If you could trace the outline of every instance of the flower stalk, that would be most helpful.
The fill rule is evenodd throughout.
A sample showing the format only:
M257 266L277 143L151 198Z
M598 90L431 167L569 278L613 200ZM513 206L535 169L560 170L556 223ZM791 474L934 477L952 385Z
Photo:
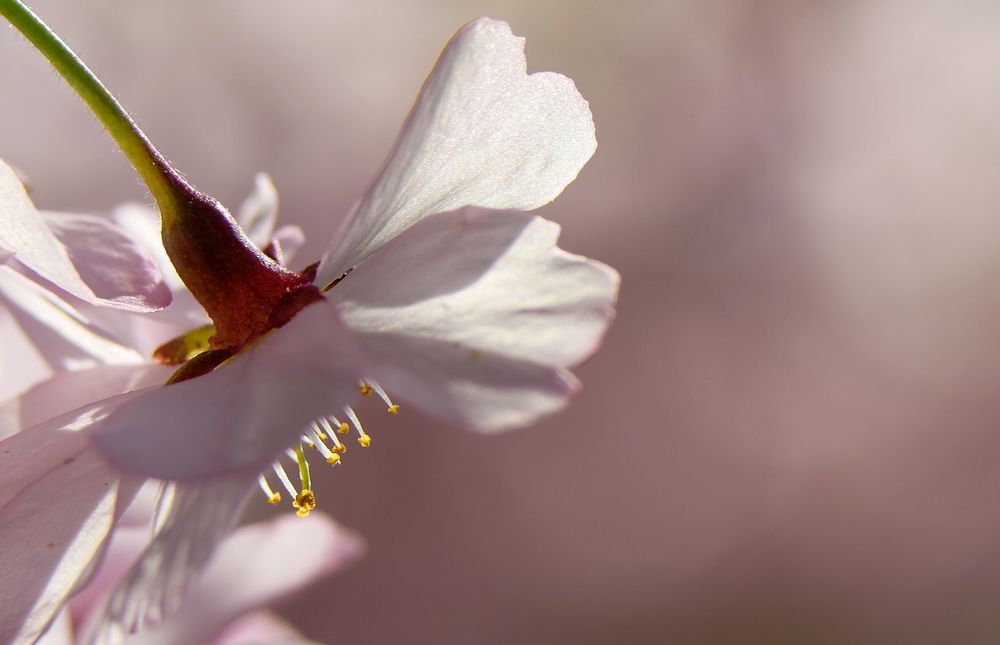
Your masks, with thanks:
M50 63L100 121L151 192L165 219L174 216L177 204L183 200L181 186L191 189L182 178L174 171L117 100L87 66L56 33L20 0L0 0L0 12Z
M161 216L161 233L167 253L185 284L213 320L216 332L210 344L216 348L238 351L256 338L288 321L298 310L321 297L308 276L289 271L258 250L249 240L226 209L216 200L196 190L175 171L117 100L78 56L33 12L20 0L0 0L0 12L50 63L102 123L152 194Z

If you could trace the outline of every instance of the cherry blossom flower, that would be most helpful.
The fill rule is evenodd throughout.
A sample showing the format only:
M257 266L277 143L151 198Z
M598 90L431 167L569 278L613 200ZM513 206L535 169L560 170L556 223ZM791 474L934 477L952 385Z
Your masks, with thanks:
M97 423L97 448L122 471L177 481L184 526L203 528L163 535L151 545L144 559L151 567L136 567L123 578L108 621L135 625L139 607L156 606L166 598L163 579L182 577L201 566L194 543L213 543L226 529L254 479L283 451L307 438L335 454L321 439L353 425L362 446L371 441L352 406L359 390L379 392L391 413L397 410L389 394L460 426L487 433L517 427L560 409L579 385L568 369L594 352L611 317L619 278L612 269L557 248L558 225L523 212L551 201L571 182L596 148L589 108L569 79L553 73L526 74L522 40L513 36L507 24L481 18L459 31L446 48L421 91L392 153L322 260L313 280L325 297L301 309L285 325L255 341L212 371L125 399ZM315 502L303 471L302 487L293 500L306 513ZM298 451L299 467L308 469Z
M101 425L98 442L103 453L123 470L175 480L193 480L261 470L310 423L350 404L358 380L378 382L385 391L459 425L486 432L517 427L561 408L578 385L568 370L594 351L612 315L618 277L611 268L557 249L557 225L523 212L552 200L575 176L596 148L589 108L569 79L555 73L526 74L522 39L514 37L506 24L481 18L462 29L449 43L420 93L395 148L323 259L313 282L324 290L324 300L303 308L285 327L259 340L212 372L151 392L119 407ZM286 370L296 383L281 386ZM276 405L287 396L300 405Z
M157 351L161 359L181 365L166 385L141 388L156 366L107 367L107 383L95 378L89 404L10 438L59 446L47 467L58 473L68 472L63 441L79 452L71 463L88 462L93 447L122 473L118 495L129 499L143 477L175 481L175 492L161 530L110 595L97 638L132 628L170 609L231 526L255 478L272 500L277 498L264 471L274 462L274 475L288 490L301 516L315 505L302 445L313 444L328 463L337 464L344 448L336 435L352 426L362 447L372 442L353 406L360 395L376 393L394 415L399 409L389 395L452 423L482 433L521 427L562 408L579 386L570 370L595 351L612 317L619 277L611 268L557 248L558 225L525 212L550 202L572 181L597 148L589 107L569 79L554 73L527 74L522 41L504 23L481 18L460 30L446 47L424 85L391 154L319 264L297 274L267 267L279 278L261 297L272 309L240 310L254 304L254 279L240 280L241 268L281 260L276 248L250 262L226 249L215 268L205 238L226 234L228 224L206 224L203 235L165 224L164 242L182 278L212 317L216 337L196 329ZM286 453L298 467L301 486L296 488L276 459ZM225 297L224 279L234 280L232 299ZM96 385L108 385L108 398L100 401ZM49 567L65 567L66 557L49 561ZM104 543L95 537L87 547L92 553Z

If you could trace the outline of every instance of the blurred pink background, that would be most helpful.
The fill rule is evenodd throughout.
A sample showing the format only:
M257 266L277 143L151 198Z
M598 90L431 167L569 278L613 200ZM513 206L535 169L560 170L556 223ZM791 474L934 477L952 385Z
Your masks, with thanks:
M235 207L260 169L272 173L281 195L283 221L300 223L311 236L301 260L316 258L387 152L421 82L451 33L478 14L506 19L527 41L529 68L568 74L592 104L600 148L577 182L541 213L564 224L563 247L614 265L624 277L618 318L598 356L577 371L586 387L565 413L524 431L487 439L440 427L413 410L369 428L376 443L319 483L320 506L370 541L367 560L282 608L317 641L342 643L582 645L612 643L992 643L1000 641L1000 293L1000 7L991 3L698 1L464 1L390 2L195 0L35 0L34 5L117 93L171 160L200 187ZM0 155L32 177L36 202L44 208L105 211L120 201L145 199L144 191L91 116L12 29L0 31ZM309 557L306 546L274 558Z

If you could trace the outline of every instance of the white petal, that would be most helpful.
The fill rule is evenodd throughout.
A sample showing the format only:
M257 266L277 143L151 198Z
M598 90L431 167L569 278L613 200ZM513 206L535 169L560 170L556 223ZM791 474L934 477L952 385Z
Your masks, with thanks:
M73 628L69 612L63 609L35 645L74 645Z
M159 215L154 209L145 205L136 203L124 203L115 208L112 212L112 218L152 259L156 264L169 288L175 295L186 289L170 260L163 245L161 236Z
M265 173L258 173L254 179L254 190L241 205L237 212L237 221L248 237L257 247L262 249L270 243L277 220L278 208L278 194L269 175Z
M4 558L0 573L0 642L33 642L61 608L67 597L92 571L116 517L116 503L121 498L128 501L138 488L134 483L122 481L90 447L87 437L79 429L88 425L103 412L101 406L91 406L11 436L0 443L3 466L0 470L0 533L4 541Z
M561 407L577 385L568 370L594 352L611 320L619 276L607 266L560 250L556 245L558 225L525 213L468 208L427 218L390 242L327 294L339 306L345 323L358 334L367 356L369 374L391 392L455 423L481 430L499 430L523 424Z
M96 623L104 602L124 575L149 544L153 536L150 523L151 517L147 514L143 525L125 525L119 520L109 541L101 565L83 587L74 593L67 606L77 625L77 633L85 633L86 628Z
M295 256L305 243L305 233L299 226L293 225L287 225L279 228L273 232L273 240L279 244L286 265L291 265L292 261Z
M358 205L320 268L316 283L324 286L371 254L377 248L426 215L469 205L530 210L550 202L573 180L597 147L590 109L569 78L553 73L527 74L523 39L513 36L507 23L481 18L465 26L449 42L426 81L407 120L392 153Z
M39 353L34 343L2 304L0 304L0 337L3 341L0 345L0 365L18 365L18 370L0 370L0 401L4 401L19 394L29 387L51 376L54 371Z
M33 271L69 292L83 299L93 299L94 295L80 277L72 263L67 252L47 226L31 201L14 171L0 160L0 248L7 253L13 253L19 262Z
M171 368L154 364L133 365L101 365L90 369L58 373L49 379L38 384L17 397L6 402L0 408L0 438L4 438L87 404L164 382L171 372Z
M92 299L84 298L87 302L132 311L147 313L161 310L171 303L171 292L161 276L156 263L142 247L113 222L97 216L81 214L41 212L43 220L67 251L80 277L94 295Z
M143 358L136 351L117 342L89 324L88 320L75 308L56 294L8 266L0 266L0 303L6 304L10 313L31 340L38 351L55 370L79 367L85 360L111 364L134 364L143 362Z
M223 541L197 581L192 585L176 613L172 614L158 627L140 632L135 640L136 645L168 645L174 643L212 643L229 624L257 609L276 604L297 591L340 569L361 555L365 546L358 536L339 526L322 513L314 513L302 519L291 514L240 528Z
M169 294L145 256L137 253L120 231L110 225L86 227L86 243L68 250L53 232L33 204L11 168L0 161L0 247L6 255L12 253L18 262L43 278L86 302L130 310L151 311L161 308L169 302ZM73 252L81 254L81 270L86 266L87 275L81 276L71 257ZM95 253L87 251L88 243L100 240L106 247Z
M322 645L315 641L308 640L290 625L271 612L263 611L258 611L235 622L221 635L213 641L213 645L262 645L266 643L270 645Z
M99 614L100 618L92 628L96 630L91 642L106 643L120 642L125 634L145 624L155 624L177 607L185 590L212 556L218 544L233 525L252 482L249 478L236 477L199 484L179 484L171 500L164 525L136 562L125 574Z
M165 479L185 480L219 476L235 471L248 471L256 474L297 438L310 420L339 409L354 397L359 370L355 343L330 304L322 302L307 306L288 323L210 373L150 391L118 408L97 429L96 444L109 460L125 472Z

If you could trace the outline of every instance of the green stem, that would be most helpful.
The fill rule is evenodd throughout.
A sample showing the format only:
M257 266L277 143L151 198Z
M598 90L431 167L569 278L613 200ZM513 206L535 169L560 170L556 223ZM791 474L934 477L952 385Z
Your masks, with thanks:
M91 110L107 130L153 195L163 218L169 218L174 214L190 188L153 145L121 105L78 56L34 13L19 0L0 0L0 13L44 56Z
M166 252L184 283L212 320L215 332L209 343L217 352L205 352L192 360L196 364L183 373L183 378L190 378L210 370L260 336L284 324L303 307L322 298L308 275L291 272L264 255L246 236L230 213L215 199L194 189L167 162L146 137L120 104L71 49L19 0L0 0L0 14L10 21L52 65L104 125L154 197L161 217L161 235ZM309 478L307 468L303 472L304 482Z

